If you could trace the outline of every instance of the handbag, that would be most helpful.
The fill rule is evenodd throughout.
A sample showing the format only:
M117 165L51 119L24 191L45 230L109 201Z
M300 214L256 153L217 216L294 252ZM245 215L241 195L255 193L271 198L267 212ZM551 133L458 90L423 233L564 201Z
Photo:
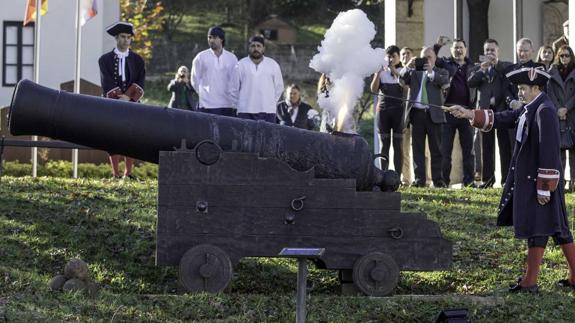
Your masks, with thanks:
M561 121L560 122L560 149L564 150L567 149L571 149L575 147L575 143L573 137L573 131L571 127L572 126L567 125L565 121L563 120Z

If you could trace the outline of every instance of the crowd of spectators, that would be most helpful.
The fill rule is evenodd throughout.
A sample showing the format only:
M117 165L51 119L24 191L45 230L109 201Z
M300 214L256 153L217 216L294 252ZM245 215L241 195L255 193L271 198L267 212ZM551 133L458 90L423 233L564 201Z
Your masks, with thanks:
M474 63L467 54L467 43L462 39L450 40L442 35L434 46L424 46L418 58L414 56L414 49L390 45L386 50L386 64L372 76L370 91L378 97L376 110L377 126L383 160L401 175L403 185L445 187L451 186L452 159L455 137L458 133L461 154L462 186L488 188L496 184L495 157L499 156L501 169L500 184L504 185L515 142L515 130L498 130L483 132L473 129L467 120L455 118L441 108L456 105L471 109L488 109L500 111L521 109L524 104L515 87L509 81L506 76L509 72L525 67L535 67L547 71L551 76L546 90L556 106L562 134L561 157L564 169L568 157L571 171L571 179L575 178L575 141L572 136L575 125L575 81L573 52L564 36L551 45L541 45L533 61L535 49L531 40L525 37L517 42L517 64L499 60L499 43L494 39L485 39L482 55ZM302 99L302 90L297 83L284 87L281 68L275 60L265 55L265 39L258 35L249 39L248 56L238 60L235 55L225 49L225 31L216 25L208 30L209 48L197 54L192 63L191 72L182 65L167 87L172 94L169 107L254 120L261 120L304 129L330 132L334 130L334 118L329 111L317 111ZM317 85L317 95L329 96L332 83L327 75L322 74ZM450 57L438 57L439 50L450 43ZM393 161L389 161L390 147L394 147ZM575 189L572 179L568 190ZM496 140L499 152L496 155Z

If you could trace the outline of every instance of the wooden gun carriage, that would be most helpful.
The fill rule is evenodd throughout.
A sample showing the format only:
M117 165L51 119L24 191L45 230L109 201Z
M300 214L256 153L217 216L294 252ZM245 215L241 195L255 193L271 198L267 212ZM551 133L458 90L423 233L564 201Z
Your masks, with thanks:
M283 248L324 248L324 254L313 260L318 268L338 270L342 284L353 284L367 295L381 296L391 293L397 284L400 271L427 271L448 269L452 260L452 244L443 238L438 225L421 214L400 212L401 193L387 191L397 186L396 180L373 166L373 157L365 140L357 136L323 134L271 124L66 93L45 88L28 81L21 81L15 90L10 112L10 130L15 135L40 135L159 163L156 265L179 266L181 283L186 290L216 292L224 290L232 278L233 269L243 257L276 257Z

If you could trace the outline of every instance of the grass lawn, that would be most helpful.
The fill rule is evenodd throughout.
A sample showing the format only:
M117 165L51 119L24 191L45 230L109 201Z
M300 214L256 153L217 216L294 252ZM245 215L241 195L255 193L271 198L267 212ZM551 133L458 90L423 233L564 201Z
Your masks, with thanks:
M133 182L82 179L1 177L0 185L0 321L16 322L45 321L111 321L118 322L212 321L237 322L255 321L282 322L295 320L295 302L296 262L291 260L253 258L245 259L240 263L228 292L215 295L205 294L187 295L179 292L176 268L154 266L157 185L155 181ZM409 188L403 191L402 210L423 212L439 223L443 234L454 243L454 262L450 271L421 273L403 272L395 296L383 298L340 296L338 292L337 273L312 269L310 279L315 285L308 303L308 320L328 322L383 322L430 321L441 309L463 307L469 309L470 318L477 322L526 321L557 322L572 322L575 315L575 292L556 288L553 282L566 276L566 267L559 248L549 246L543 263L539 295L508 295L506 289L522 272L525 255L524 242L513 239L511 229L495 227L495 215L500 189L479 190L475 189L443 190ZM52 276L62 272L65 263L73 257L80 257L89 263L92 276L102 288L94 297L78 293L49 292L47 285ZM573 210L574 196L567 196L569 207Z

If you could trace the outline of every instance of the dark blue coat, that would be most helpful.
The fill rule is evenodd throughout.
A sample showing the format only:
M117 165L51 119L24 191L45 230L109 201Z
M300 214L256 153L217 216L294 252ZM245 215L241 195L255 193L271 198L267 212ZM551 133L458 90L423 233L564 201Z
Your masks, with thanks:
M122 82L121 78L118 74L118 59L113 50L100 57L98 62L99 64L101 76L101 85L104 97L111 90L118 87L124 92L134 83L144 89L145 75L145 66L144 61L141 56L130 50L130 52L126 59L126 82Z
M564 237L569 235L563 188L561 181L556 191L551 193L550 202L545 205L540 205L537 200L537 194L536 181L538 173L538 168L561 170L559 123L554 106L547 94L543 93L522 109L495 113L494 127L501 128L511 128L515 127L522 113L526 110L526 120L521 144L516 142L511 164L499 206L497 225L502 226L514 226L516 238L529 238L537 236L555 236Z

